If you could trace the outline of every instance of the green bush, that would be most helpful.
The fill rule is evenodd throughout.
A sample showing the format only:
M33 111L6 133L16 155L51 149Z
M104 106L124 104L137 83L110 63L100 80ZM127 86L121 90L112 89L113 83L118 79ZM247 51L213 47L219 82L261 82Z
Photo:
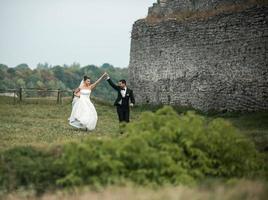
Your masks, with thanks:
M7 190L14 190L23 187L29 188L30 187L34 189L38 192L42 192L48 188L53 188L55 182L61 175L61 169L57 169L53 163L56 158L54 154L38 150L32 147L17 147L1 153L0 166L0 188Z
M66 175L57 181L57 185L68 186L72 186L85 184L94 185L106 185L116 183L119 179L120 173L124 167L123 163L118 159L118 151L116 147L114 142L97 140L98 139L92 139L80 144L75 143L67 144L64 148L64 152L61 157L57 162L62 170L63 168Z
M101 139L92 138L80 143L69 143L59 148L60 151L53 149L46 151L38 150L32 147L18 147L1 153L0 162L0 187L5 190L12 190L22 187L31 187L40 192L50 188L65 187L85 185L104 186L129 181L139 184L153 184L157 185L170 184L192 184L203 179L212 177L225 179L242 177L251 178L261 173L265 166L262 155L256 150L254 144L227 121L220 119L208 120L203 117L192 112L179 115L170 107L166 106L156 112L144 112L136 122L128 124L124 136L116 139Z
M171 107L164 107L155 113L149 112L144 112L139 120L128 125L126 129L126 135L123 139L105 141L93 140L80 144L69 144L65 146L64 154L61 159L62 165L67 167L66 176L57 183L69 185L86 184L99 184L103 185L117 182L125 179L130 180L138 184L163 184L167 183L176 184L183 183L190 184L207 177L219 177L223 178L244 177L251 177L264 167L261 155L256 150L254 145L250 140L240 133L228 122L222 119L217 119L210 121L192 112L187 113L179 116Z
M143 113L140 120L131 124L128 126L129 140L136 137L139 140L143 140L141 152L144 146L149 149L163 159L163 157L172 161L168 166L172 169L182 168L186 175L196 179L200 179L206 176L221 177L227 178L232 177L248 177L255 173L263 167L261 155L257 152L253 143L230 124L229 122L222 119L215 119L211 121L207 121L204 117L198 115L192 112L188 112L182 115L178 115L171 107L166 106L155 113L148 112ZM173 172L175 182L180 182L180 178ZM162 170L169 170L164 165Z

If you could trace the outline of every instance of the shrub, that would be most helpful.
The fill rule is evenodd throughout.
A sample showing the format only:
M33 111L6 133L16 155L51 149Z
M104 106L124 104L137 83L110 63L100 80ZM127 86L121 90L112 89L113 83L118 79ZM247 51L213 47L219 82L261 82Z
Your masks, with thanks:
M67 144L64 148L64 152L61 157L57 162L62 170L63 169L65 176L56 181L58 185L67 186L72 186L85 184L94 185L105 185L112 184L117 182L120 175L120 171L123 169L123 165L118 158L118 154L117 149L113 142L105 141L101 141L96 139L92 139L80 144L75 143Z
M51 154L38 150L32 147L16 147L6 151L1 154L0 165L0 187L1 187L7 190L13 190L17 189L21 187L31 187L38 192L42 192L48 188L52 188L56 179L60 176L60 169L55 168L55 165L52 165L56 157Z
M143 113L140 120L129 125L128 132L130 135L129 140L136 137L143 141L143 146L146 146L160 155L166 155L166 157L173 161L171 167L177 168L181 167L185 173L195 179L200 179L206 176L221 177L229 178L230 177L249 177L255 172L259 170L262 163L260 154L257 152L253 143L236 129L227 121L222 119L216 119L209 121L193 112L188 112L182 115L178 115L172 108L167 106L154 113L149 112Z

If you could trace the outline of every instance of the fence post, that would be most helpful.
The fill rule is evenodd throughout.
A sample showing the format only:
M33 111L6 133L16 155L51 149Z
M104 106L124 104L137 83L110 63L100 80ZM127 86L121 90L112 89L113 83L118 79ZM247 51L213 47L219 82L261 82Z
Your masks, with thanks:
M14 102L13 102L15 105L16 101L16 92L17 94L16 89L14 89L13 92L14 93L13 98Z
M62 104L62 92L64 91L60 90L60 104Z
M57 97L57 104L59 104L59 97L60 93L59 95L59 90L58 88Z
M57 104L60 104L61 102L61 91L62 90L58 89L57 98Z
M19 100L21 103L22 99L22 88L19 88Z

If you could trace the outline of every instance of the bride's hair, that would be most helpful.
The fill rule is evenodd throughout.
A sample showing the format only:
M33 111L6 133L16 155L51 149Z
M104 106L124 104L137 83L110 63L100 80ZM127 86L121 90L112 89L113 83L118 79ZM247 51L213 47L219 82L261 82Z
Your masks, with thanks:
M86 76L84 76L83 80L86 81L88 79L90 79L90 77Z

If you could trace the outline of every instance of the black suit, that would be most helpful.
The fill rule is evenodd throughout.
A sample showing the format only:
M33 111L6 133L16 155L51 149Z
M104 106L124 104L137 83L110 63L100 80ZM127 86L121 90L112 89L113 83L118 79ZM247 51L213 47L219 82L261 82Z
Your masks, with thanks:
M129 115L130 111L129 106L129 101L133 104L135 104L135 100L134 98L133 91L132 90L128 88L126 89L126 93L125 97L122 97L121 90L122 90L120 86L114 84L110 78L107 81L118 93L117 99L115 100L114 104L117 108L118 117L120 122L129 122Z

